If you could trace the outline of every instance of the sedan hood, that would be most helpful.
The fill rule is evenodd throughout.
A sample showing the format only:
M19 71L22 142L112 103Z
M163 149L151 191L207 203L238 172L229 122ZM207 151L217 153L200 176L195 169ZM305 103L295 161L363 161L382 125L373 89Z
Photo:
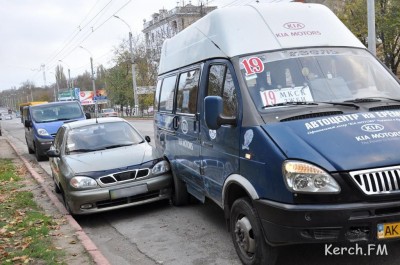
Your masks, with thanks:
M374 112L347 114L313 119L306 119L262 125L265 130L286 155L288 159L296 159L308 161L324 167L327 171L338 171L363 169L396 165L400 165L400 111L384 111L380 112Z
M70 155L65 157L67 163L76 175L83 172L106 171L112 169L118 169L123 170L131 166L138 165L159 158L155 155L156 153L150 145L145 143L140 144L104 150L92 152Z

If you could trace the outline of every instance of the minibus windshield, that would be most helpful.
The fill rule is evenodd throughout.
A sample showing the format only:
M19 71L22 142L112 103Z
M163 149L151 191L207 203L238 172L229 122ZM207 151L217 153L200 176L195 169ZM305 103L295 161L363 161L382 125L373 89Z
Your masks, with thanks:
M34 106L32 108L32 117L35 122L42 123L56 121L61 121L65 120L78 119L83 117L83 113L79 105L79 104L72 102L71 103L57 104L46 104Z
M400 86L397 80L369 53L363 49L349 48L328 48L314 48L278 51L269 53L256 54L240 58L241 72L253 100L258 110L264 112L276 106L295 106L301 104L285 104L289 102L306 102L310 103L355 101L370 98L381 98L400 99Z

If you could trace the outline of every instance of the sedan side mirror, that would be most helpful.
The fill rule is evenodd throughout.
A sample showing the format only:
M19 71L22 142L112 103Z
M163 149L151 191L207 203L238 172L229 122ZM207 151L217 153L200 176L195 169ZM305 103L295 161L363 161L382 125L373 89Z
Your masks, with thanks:
M86 120L87 119L91 119L91 114L89 113L85 113Z
M46 153L48 157L60 157L60 153L59 150L55 149L51 149L46 152Z
M151 142L151 140L149 136L145 136L145 140L149 143Z

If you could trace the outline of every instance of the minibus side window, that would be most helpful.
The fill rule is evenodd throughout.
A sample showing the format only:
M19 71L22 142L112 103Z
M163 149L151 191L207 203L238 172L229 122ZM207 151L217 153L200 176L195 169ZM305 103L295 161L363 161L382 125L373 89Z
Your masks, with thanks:
M165 78L163 81L161 89L160 100L159 107L159 111L172 112L173 108L173 104L175 92L176 75Z
M197 70L191 70L180 74L178 86L177 96L176 103L177 101L176 113L194 114L196 113L197 103L197 96L199 80L199 76L200 70L196 69Z
M159 81L158 79L157 85L154 101L154 110L157 111L159 110L159 102L161 89L162 79L160 79Z
M224 116L231 117L235 117L237 112L237 95L235 87L233 81L232 76L228 68L224 65L211 65L209 72L208 88L207 95L210 96L221 96L223 99L223 112Z

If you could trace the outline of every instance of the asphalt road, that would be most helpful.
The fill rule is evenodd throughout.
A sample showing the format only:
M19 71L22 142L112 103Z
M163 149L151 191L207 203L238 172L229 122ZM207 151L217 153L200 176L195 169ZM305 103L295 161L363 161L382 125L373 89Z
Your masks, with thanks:
M138 264L142 265L153 264L191 264L195 265L210 264L240 264L233 246L230 235L226 230L222 210L212 202L200 203L182 207L173 207L167 202L160 202L151 204L82 217L78 221L92 240L112 264ZM333 265L342 264L363 264L367 265L384 264L400 264L400 242L380 242L380 245L352 244L320 244L281 247L278 263L283 265L294 264L306 265L319 264ZM29 155L25 143L23 126L18 118L10 121L0 121L6 137L18 148L24 151L23 156L35 163L34 155ZM133 123L143 135L148 135L153 139L153 133L152 120L134 120ZM50 169L47 161L39 162L43 170L49 173ZM48 178L49 185L53 185L49 176Z

